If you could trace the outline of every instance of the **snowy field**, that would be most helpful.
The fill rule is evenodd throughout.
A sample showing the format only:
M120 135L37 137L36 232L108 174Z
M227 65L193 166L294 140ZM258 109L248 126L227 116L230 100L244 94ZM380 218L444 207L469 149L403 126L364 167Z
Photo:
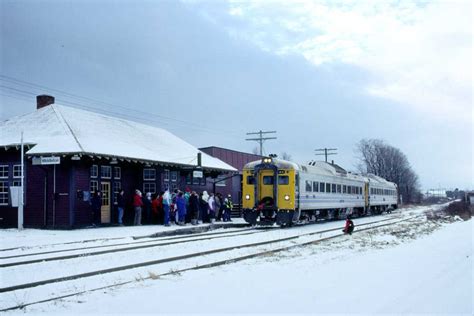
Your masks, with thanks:
M161 274L184 264L195 265L214 259L210 256L163 267L150 267L119 272L108 276L91 278L85 283L74 283L75 288L85 289L133 278L134 283L42 304L34 305L4 314L127 314L158 313L241 314L286 313L328 314L339 313L378 314L382 313L409 314L473 314L472 245L473 221L427 221L425 217L405 223L399 223L330 240L314 245L218 267L163 276ZM44 245L41 250L55 249L59 246L45 246L53 243L105 238L124 238L116 241L132 240L131 236L142 236L166 229L162 227L135 227L92 229L72 231L8 230L1 232L2 248L30 245ZM289 235L317 229L326 229L341 226L344 222L330 222L293 229L259 233L250 235L196 242L158 250L170 255L195 248L218 247L231 243L248 242ZM115 258L101 256L65 261L55 261L36 266L34 272L28 272L28 265L18 267L6 274L2 271L2 287L30 273L40 276L53 269L60 274L72 261L78 271L101 264L113 265ZM5 307L15 300L17 304L41 297L40 292L34 288L20 294L2 293L1 304ZM149 249L133 254L121 255L120 260L145 259L153 253ZM356 228L363 223L390 216L397 218L401 213L355 220ZM402 211L405 216L422 214L429 209L421 207ZM61 293L67 290L62 283L48 285L50 291ZM154 279L141 280L140 276L155 275ZM86 244L101 244L105 241L91 241ZM231 258L235 253L224 254ZM250 251L239 250L239 254Z

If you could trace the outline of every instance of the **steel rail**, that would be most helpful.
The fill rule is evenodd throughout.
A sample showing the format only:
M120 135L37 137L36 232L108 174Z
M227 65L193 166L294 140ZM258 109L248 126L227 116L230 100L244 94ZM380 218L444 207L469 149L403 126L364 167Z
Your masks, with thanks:
M222 260L196 266L168 272L151 277L152 276L141 278L141 280L148 280L190 271L205 269L242 261L280 252L289 250L300 247L316 244L343 236L346 234L338 234L336 235L330 236L310 241L261 252L241 256L229 259ZM22 309L29 306L53 301L84 294L134 283L137 280L131 280L91 289L64 295L46 299L19 305L3 309L0 310L2 312L19 309ZM417 215L406 218L397 220L393 222L383 224L372 227L370 227L354 230L355 233L366 231L403 222L419 217L424 215ZM359 224L358 227L373 224L378 222ZM242 248L240 247L232 247L232 249ZM377 221L380 222L389 221L387 220ZM334 229L329 230L330 231L334 231ZM317 234L316 232L310 234Z
M275 243L297 239L301 237L309 236L339 230L342 228L340 227L331 229L322 231L313 232L292 236L266 241L221 248L215 249L172 257L136 263L83 273L67 276L39 281L0 288L0 293L4 293L19 290L25 289L48 284L73 280L103 274L110 273L137 268L153 265L176 261L207 255L228 251L236 249L255 247ZM369 223L359 224L358 226L364 226L376 223L388 221L394 219L386 219ZM405 221L418 216L406 218L401 221ZM393 223L399 222L401 220L397 220Z

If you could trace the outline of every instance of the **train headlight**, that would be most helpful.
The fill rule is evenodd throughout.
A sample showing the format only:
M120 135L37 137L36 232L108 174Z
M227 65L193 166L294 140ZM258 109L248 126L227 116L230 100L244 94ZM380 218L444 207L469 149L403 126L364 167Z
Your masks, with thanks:
M246 200L250 200L250 195L248 194L244 196L246 197L245 198Z
M289 195L285 195L284 198L287 202L288 201L290 200L290 196Z

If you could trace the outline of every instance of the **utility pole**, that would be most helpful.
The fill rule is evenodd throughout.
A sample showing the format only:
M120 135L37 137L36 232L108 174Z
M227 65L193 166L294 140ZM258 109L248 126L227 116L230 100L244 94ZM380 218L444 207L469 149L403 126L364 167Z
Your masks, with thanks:
M249 138L245 140L250 141L255 141L259 142L260 146L260 156L263 156L263 143L265 140L276 139L278 138L276 137L263 137L264 134L272 134L277 132L275 131L264 131L260 130L259 132L250 132L246 134L249 135L259 135L259 137L257 138Z
M18 228L19 230L23 230L24 213L24 153L23 134L23 130L21 133L21 182L19 198L18 217Z
M337 153L333 151L335 151L338 149L336 148L323 148L319 149L315 149L316 152L325 152L323 153L317 153L314 155L324 155L325 157L325 161L327 164L328 159L327 158L328 155L336 155Z

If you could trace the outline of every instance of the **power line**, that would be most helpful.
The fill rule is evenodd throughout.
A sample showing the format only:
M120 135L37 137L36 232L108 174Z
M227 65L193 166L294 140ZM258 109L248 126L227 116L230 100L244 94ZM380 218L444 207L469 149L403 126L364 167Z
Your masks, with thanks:
M327 164L328 158L327 160L327 156L332 155L337 155L337 153L332 151L336 151L338 149L336 148L322 148L320 149L315 149L316 152L325 152L323 153L316 153L315 155L319 156L320 155L324 155L325 157L325 161Z
M260 146L260 156L263 156L263 142L266 140L277 139L277 137L263 137L263 134L273 134L277 132L275 131L264 131L260 130L259 132L248 132L247 135L259 135L259 137L257 138L249 138L245 140L248 141L255 141L259 142Z
M58 103L65 103L65 105L70 105L76 107L95 110L119 116L126 116L128 118L132 118L143 121L150 121L150 116L159 118L165 120L169 120L183 124L187 127L195 130L199 130L215 134L215 132L232 134L236 134L238 132L213 129L207 128L195 123L170 117L168 117L138 110L132 110L129 108L100 101L94 99L73 94L59 90L31 83L6 76L0 74L0 76L8 79L4 79L0 78L0 80L23 86L30 86L35 88L33 89L45 89L77 99L84 99L80 101L89 100L89 103L99 103L116 108L121 108L133 114L121 113L103 109L98 107L88 106L79 103L58 98ZM1 88L11 90L9 93L12 93L24 97L35 96L41 93L27 91L4 85L0 85ZM141 113L148 118L146 119L132 115ZM167 124L171 124L157 119L151 121Z

